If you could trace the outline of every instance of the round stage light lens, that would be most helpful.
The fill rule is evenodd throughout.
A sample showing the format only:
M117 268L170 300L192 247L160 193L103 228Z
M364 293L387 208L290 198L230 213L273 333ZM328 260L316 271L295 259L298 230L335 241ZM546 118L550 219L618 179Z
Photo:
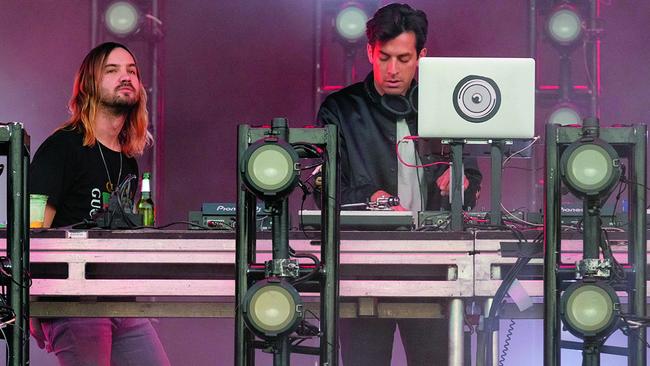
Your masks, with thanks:
M265 145L256 150L251 156L249 163L249 171L252 179L261 189L269 191L275 191L284 186L291 178L293 161L287 152L277 145Z
M550 115L547 122L550 124L567 125L582 125L582 119L580 115L577 110L573 107L568 105L563 105L556 107Z
M582 19L572 7L562 7L552 13L548 21L548 29L551 39L561 45L569 45L576 41L582 35Z
M586 337L601 337L610 334L618 320L617 309L618 299L613 289L606 290L603 285L582 283L579 282L569 287L563 296L563 306L564 320L567 327L574 335Z
M293 147L283 140L271 139L262 139L250 145L243 156L241 176L243 181L249 190L255 194L258 198L270 200L277 200L285 197L286 194L290 193L297 184L299 176L298 157Z
M570 175L576 184L586 189L597 188L603 185L611 174L611 160L604 150L597 146L584 145L577 149L570 158L569 163Z
M105 13L105 23L109 31L119 36L126 36L136 31L139 19L139 14L137 8L131 3L124 1L118 1L111 4L107 9Z
M257 292L253 297L251 301L251 317L259 328L269 332L276 332L284 328L291 321L293 312L295 308L295 304L292 300L291 296L283 289L277 286L269 286Z
M345 39L349 41L354 41L358 40L364 36L366 28L366 23L368 18L365 12L357 6L351 5L343 9L337 14L335 23L338 34Z
M604 149L596 145L587 144L579 147L573 152L569 158L568 165L568 176L574 185L580 189L585 191L602 189L607 182L612 173L612 164L611 159Z
M304 317L304 313L302 307L302 301L296 289L284 280L263 280L258 282L249 289L244 299L244 317L247 323L256 333L262 336L272 337L292 332Z
M617 153L610 145L600 141L588 142L582 142L578 141L567 148L562 155L561 167L562 177L565 183L570 190L579 197L591 196L606 197L620 178L621 170L620 164Z

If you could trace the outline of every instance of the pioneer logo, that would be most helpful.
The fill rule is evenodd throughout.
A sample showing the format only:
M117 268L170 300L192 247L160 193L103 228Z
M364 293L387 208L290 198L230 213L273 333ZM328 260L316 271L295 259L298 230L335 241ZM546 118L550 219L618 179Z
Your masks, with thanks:
M221 211L225 213L232 213L236 212L236 207L234 206L232 206L218 205L216 208L217 211Z
M203 205L203 214L231 215L236 215L236 203L208 203ZM264 210L263 206L257 204L256 209L257 215L264 214L263 210Z
M583 213L583 209L582 208L574 207L561 207L561 213L564 214L581 214Z

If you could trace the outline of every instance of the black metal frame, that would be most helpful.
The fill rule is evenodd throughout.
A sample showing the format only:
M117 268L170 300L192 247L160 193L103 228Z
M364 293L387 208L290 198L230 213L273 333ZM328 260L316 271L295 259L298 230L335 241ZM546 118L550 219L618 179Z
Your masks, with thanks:
M7 156L7 254L12 263L11 274L12 278L7 296L9 304L15 314L15 322L8 325L5 333L9 348L7 358L7 365L16 366L29 364L29 281L26 275L29 271L29 209L28 176L30 157L30 139L20 123L14 122L0 125L0 153Z
M339 250L338 147L337 127L330 125L324 128L288 129L287 136L289 143L307 143L323 149L325 156L322 172L323 181L322 190L323 203L321 220L322 228L320 240L321 247L320 270L314 281L319 286L320 296L320 327L321 333L319 350L315 352L304 351L303 353L319 353L320 365L334 366L338 365L338 344L337 323L339 307L339 289L338 284ZM236 300L235 329L235 366L248 366L256 364L254 353L256 342L253 333L246 327L240 306L248 289L254 282L263 278L263 272L256 271L252 267L260 268L256 258L256 197L246 189L240 175L238 174L237 230L236 265L237 270L235 296ZM242 157L249 145L267 136L272 130L267 128L252 128L247 125L240 125L238 131L238 173L241 171ZM281 212L273 224L273 243L274 259L276 250L283 251L287 248L276 248L276 242L288 241L288 208L285 200L282 204ZM275 366L279 363L289 364L289 347L286 336L280 346L282 353L273 359Z
M545 249L544 297L545 301L544 318L544 366L560 366L561 343L560 295L567 286L568 280L575 279L575 270L571 268L567 269L561 267L561 224L560 217L561 195L560 159L562 151L569 145L582 137L582 128L546 125L546 138ZM628 185L629 212L627 237L628 241L628 263L631 267L625 270L627 284L615 290L628 292L629 306L628 312L640 317L646 316L646 176L647 126L638 125L630 127L600 128L600 138L613 146L621 158L627 158L630 165L625 177L629 181L634 183ZM628 339L628 365L633 366L646 365L646 351L644 341L646 334L645 327L637 330L631 330ZM591 257L599 253L593 253L593 248L588 248L587 243L598 239L584 237L585 255Z
M463 178L464 174L463 157L463 150L466 140L450 140L451 155L452 163L450 168L452 169L452 180L450 183L450 187L452 198L451 204L450 229L453 231L464 231L463 203ZM491 187L490 198L491 202L490 217L490 224L498 226L502 225L501 198L502 166L503 162L503 149L508 140L498 139L491 139L484 142L490 145L491 169Z

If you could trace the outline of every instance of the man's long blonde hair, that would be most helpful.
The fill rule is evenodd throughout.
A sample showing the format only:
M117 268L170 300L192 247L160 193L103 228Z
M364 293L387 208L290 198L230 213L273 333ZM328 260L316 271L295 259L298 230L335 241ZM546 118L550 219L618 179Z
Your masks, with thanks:
M121 48L127 51L135 61L135 57L127 47L121 44L107 41L91 50L84 59L75 77L72 95L68 104L71 117L61 128L82 131L84 135L83 146L94 146L96 142L94 127L94 122L100 100L100 83L102 79L103 67L110 53L116 48ZM147 96L146 91L141 81L139 68L137 68L137 76L140 81L140 97L138 102L128 113L118 137L121 146L122 152L131 157L142 154L145 147L153 141L152 137L148 130L148 123Z

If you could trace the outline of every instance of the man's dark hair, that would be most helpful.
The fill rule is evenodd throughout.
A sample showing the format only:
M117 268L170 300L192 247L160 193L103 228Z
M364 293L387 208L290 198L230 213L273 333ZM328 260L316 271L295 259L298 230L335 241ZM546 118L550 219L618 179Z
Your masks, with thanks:
M380 8L366 24L366 34L370 45L374 47L377 41L383 43L395 38L405 32L414 32L416 39L416 50L418 54L424 47L427 36L428 23L426 15L423 11L417 10L406 4L393 3Z

